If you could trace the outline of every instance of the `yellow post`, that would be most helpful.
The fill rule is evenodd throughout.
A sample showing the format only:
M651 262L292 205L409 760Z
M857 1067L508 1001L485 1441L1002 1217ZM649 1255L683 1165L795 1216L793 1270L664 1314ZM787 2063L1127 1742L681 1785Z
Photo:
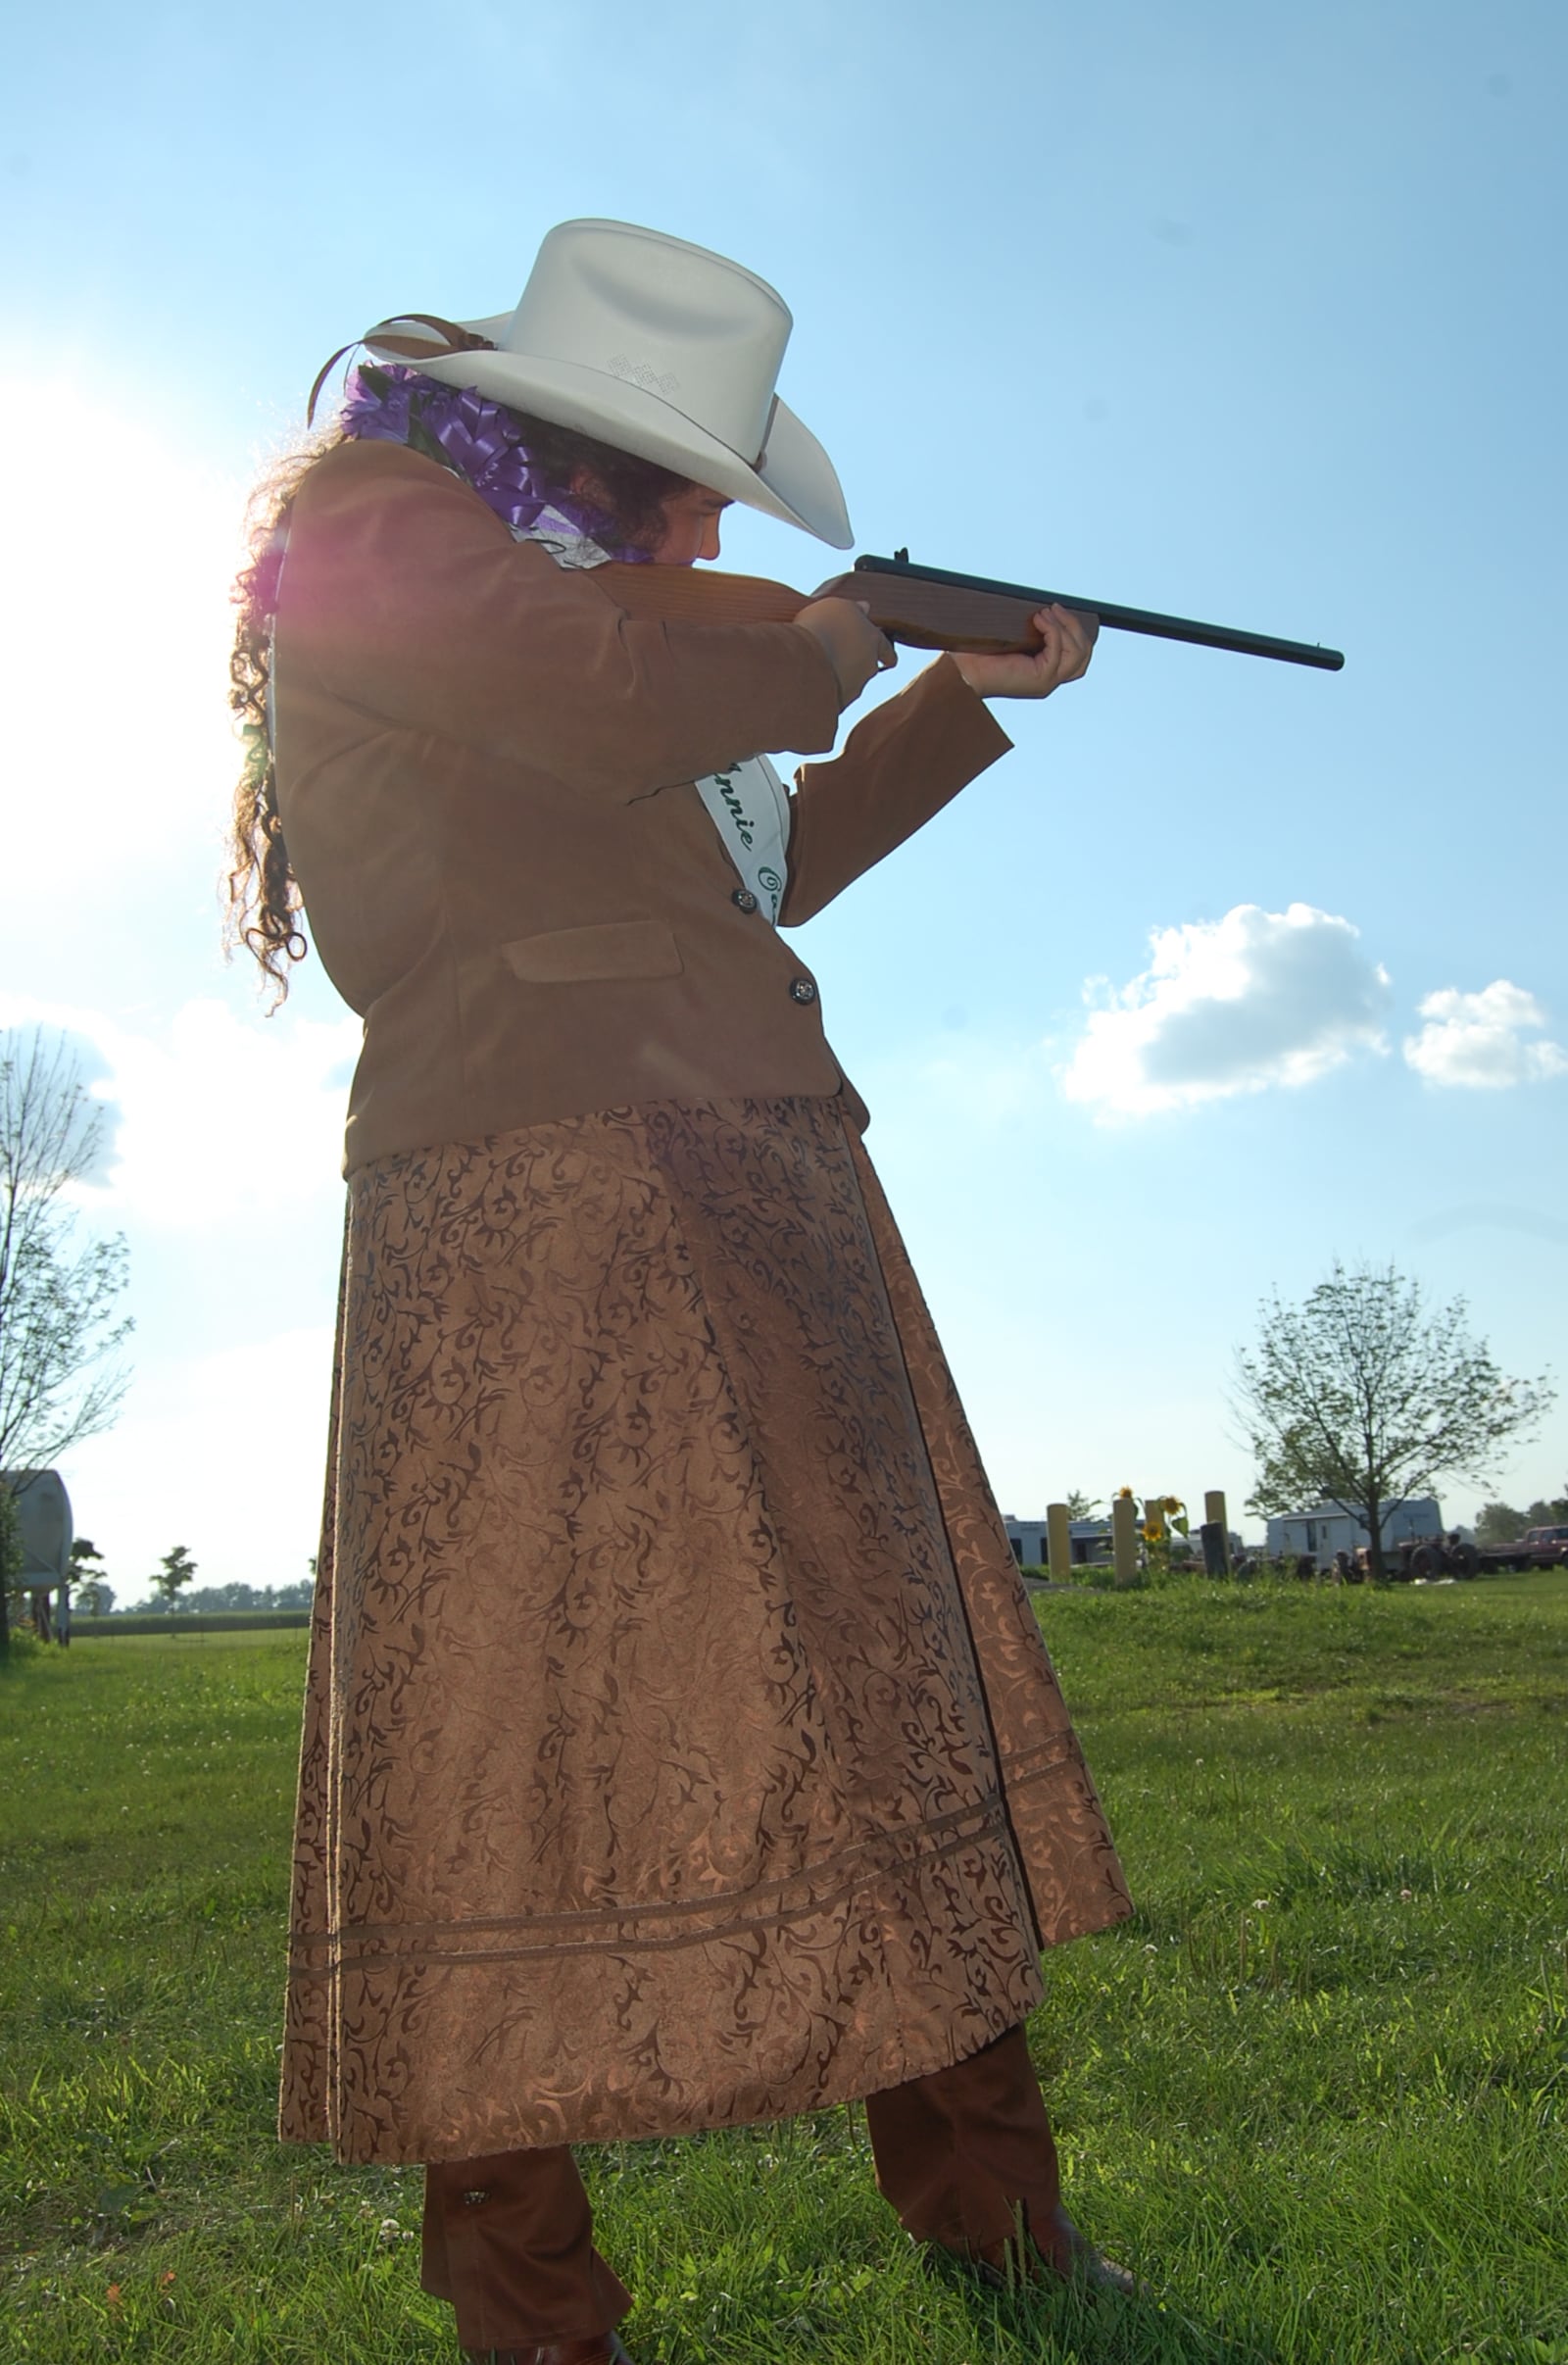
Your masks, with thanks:
M1072 1582L1069 1512L1065 1503L1053 1502L1047 1505L1048 1552L1049 1572L1053 1582L1063 1584Z
M1228 1576L1232 1571L1226 1501L1223 1491L1209 1490L1204 1495L1204 1514L1205 1522L1217 1524L1221 1533L1224 1556L1224 1566Z
M1111 1502L1112 1552L1115 1581L1118 1586L1134 1583L1139 1575L1137 1530L1138 1506L1130 1496L1117 1495Z

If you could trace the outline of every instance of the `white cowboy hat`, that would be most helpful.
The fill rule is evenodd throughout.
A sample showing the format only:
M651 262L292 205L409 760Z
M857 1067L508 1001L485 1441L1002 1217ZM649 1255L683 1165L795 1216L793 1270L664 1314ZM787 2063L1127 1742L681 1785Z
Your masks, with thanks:
M453 324L466 343L444 337L428 317L405 316L379 323L363 341L372 353L412 365L424 374L582 431L846 549L854 540L838 477L823 448L773 391L793 319L777 292L758 276L713 252L648 229L609 221L579 219L548 232L514 313Z

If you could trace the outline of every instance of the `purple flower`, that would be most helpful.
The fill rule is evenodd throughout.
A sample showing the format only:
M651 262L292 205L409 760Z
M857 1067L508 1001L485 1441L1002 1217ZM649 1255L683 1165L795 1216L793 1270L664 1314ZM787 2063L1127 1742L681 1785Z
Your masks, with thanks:
M567 488L552 484L528 458L517 413L470 388L450 387L403 365L362 365L350 373L338 421L349 438L396 441L437 460L470 486L515 535L549 540L551 529L563 527L595 543L609 559L631 563L648 561L647 551L606 540L607 517Z

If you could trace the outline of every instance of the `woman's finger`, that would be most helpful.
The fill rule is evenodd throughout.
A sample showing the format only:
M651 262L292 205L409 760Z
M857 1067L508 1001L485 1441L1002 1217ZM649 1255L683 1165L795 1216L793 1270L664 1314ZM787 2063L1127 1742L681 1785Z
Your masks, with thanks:
M893 644L877 627L877 666L879 670L894 667L897 663L897 655ZM854 603L866 617L867 621L871 620L870 603L865 601Z
M1061 620L1064 651L1067 667L1062 676L1063 680L1081 678L1088 667L1099 629L1098 618L1076 611L1068 610L1058 604L1054 612Z
M1078 651L1071 635L1067 612L1057 607L1040 611L1035 619L1042 635L1042 648L1038 662L1041 672L1054 688L1074 677L1078 659Z
M1032 619L1035 628L1040 635L1041 647L1034 657L1037 669L1043 677L1049 677L1054 687L1058 676L1062 654L1061 628L1056 611L1048 608L1036 612Z

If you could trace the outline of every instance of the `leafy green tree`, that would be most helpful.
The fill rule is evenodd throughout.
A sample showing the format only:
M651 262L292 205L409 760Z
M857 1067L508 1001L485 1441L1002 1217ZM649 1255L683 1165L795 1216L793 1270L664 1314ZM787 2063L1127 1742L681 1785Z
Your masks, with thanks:
M197 1565L185 1547L177 1545L165 1555L151 1582L167 1607L172 1610L179 1606L177 1596L181 1588L189 1584L196 1572Z
M1338 1262L1301 1304L1288 1306L1275 1295L1261 1303L1259 1344L1237 1353L1234 1404L1257 1463L1257 1482L1247 1508L1263 1518L1328 1500L1357 1518L1368 1533L1374 1578L1384 1577L1383 1520L1390 1505L1436 1489L1446 1475L1481 1483L1502 1446L1532 1431L1555 1398L1546 1378L1505 1378L1485 1345L1468 1334L1464 1300L1429 1311L1419 1285L1391 1266L1347 1266Z
M223 1585L197 1589L186 1598L183 1607L192 1611L217 1612L264 1609L271 1606L271 1589L258 1589L244 1582L230 1582Z
M1079 1490L1072 1490L1065 1499L1065 1506L1070 1520L1086 1519L1095 1515L1097 1505L1093 1500Z
M77 1246L70 1188L90 1176L102 1146L104 1112L88 1099L68 1044L34 1029L27 1036L0 1033L0 1467L13 1473L49 1467L68 1447L106 1428L118 1414L127 1376L114 1358L131 1326L114 1313L125 1281L125 1247L122 1236ZM0 1657L9 1646L4 1587L0 1586Z
M112 1602L114 1597L100 1552L90 1539L78 1537L73 1543L70 1555L72 1570L70 1582L86 1613L95 1616L104 1614L106 1602Z
M1568 1500L1560 1499L1550 1501L1540 1498L1531 1503L1525 1516L1525 1525L1547 1525L1568 1522Z
M199 1612L255 1611L310 1607L315 1590L307 1579L280 1587L256 1587L242 1581L231 1581L222 1585L201 1588L189 1595L181 1604L182 1609Z
M1525 1514L1506 1503L1488 1503L1483 1505L1475 1520L1475 1539L1478 1545L1494 1545L1513 1542L1521 1536L1528 1521Z

